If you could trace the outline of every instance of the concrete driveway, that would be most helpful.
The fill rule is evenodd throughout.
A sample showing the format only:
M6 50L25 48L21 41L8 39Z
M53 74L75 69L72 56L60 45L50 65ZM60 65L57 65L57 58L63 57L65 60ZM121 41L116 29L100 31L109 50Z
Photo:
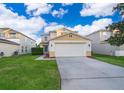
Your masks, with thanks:
M90 58L82 57L75 57L71 58L56 58L58 67L60 72L61 78L61 89L66 90L73 90L71 89L77 90L75 89L84 90L102 90L100 89L105 90L103 89L109 90L107 89L111 90L115 89L116 90L124 89L124 68L117 66L106 63L96 60Z

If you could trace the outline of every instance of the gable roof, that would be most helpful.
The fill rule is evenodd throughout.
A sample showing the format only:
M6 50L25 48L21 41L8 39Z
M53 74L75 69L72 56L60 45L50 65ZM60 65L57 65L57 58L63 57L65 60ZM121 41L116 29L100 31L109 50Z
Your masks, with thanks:
M16 45L21 45L17 43L12 41L0 38L0 43L4 43Z
M71 33L77 32L78 31L73 31L68 29L64 27L60 28L59 28L55 30L52 30L47 33L42 34L41 36L47 36L51 33L56 33L57 30L61 30L62 29L67 30Z
M63 35L50 39L49 41L57 39L61 37L66 36L70 34L72 34L82 38L83 39L85 39L91 41L90 39L80 35L75 33L68 33Z
M105 32L106 31L107 32L109 30L101 29L99 30L94 32L87 35L85 36L89 36L96 33L104 31Z
M15 31L13 32L18 33L32 40L36 42L35 40L22 33L14 30L10 28L1 28L0 29L3 29L5 32L5 30L10 31Z

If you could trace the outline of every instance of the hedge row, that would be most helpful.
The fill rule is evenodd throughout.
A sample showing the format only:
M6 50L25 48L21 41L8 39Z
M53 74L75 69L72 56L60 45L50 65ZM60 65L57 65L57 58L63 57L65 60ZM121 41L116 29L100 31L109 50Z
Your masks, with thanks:
M32 51L32 55L43 55L43 48L32 48L31 51Z

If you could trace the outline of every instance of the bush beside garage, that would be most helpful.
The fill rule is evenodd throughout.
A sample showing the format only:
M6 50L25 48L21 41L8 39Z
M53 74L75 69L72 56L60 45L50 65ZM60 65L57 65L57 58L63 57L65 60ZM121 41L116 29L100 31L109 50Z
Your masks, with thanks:
M37 47L33 47L31 50L32 55L43 55L43 48Z

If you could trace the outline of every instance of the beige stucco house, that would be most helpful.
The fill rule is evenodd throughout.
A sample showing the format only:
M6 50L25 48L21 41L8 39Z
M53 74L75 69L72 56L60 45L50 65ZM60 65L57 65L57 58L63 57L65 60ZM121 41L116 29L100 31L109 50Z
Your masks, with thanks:
M21 54L31 53L31 48L36 46L36 41L29 37L25 35L24 34L9 28L0 28L0 38L6 40L7 40L11 42L16 42L14 43L18 44L18 49L16 49L20 55ZM11 46L14 46L13 49L15 46L16 45L9 44L4 47L3 46L3 42L2 45L0 42L1 51L5 52L4 51L3 48L5 49L6 49ZM11 48L10 49L12 52ZM9 55L11 55L10 53Z
M43 46L44 52L45 55L49 57L69 57L84 56L91 56L91 43L90 39L87 38L80 35L75 31L72 31L68 29L64 28L59 28L61 29L58 29L54 31L50 31L49 33L45 34L42 35L41 47L42 46Z

